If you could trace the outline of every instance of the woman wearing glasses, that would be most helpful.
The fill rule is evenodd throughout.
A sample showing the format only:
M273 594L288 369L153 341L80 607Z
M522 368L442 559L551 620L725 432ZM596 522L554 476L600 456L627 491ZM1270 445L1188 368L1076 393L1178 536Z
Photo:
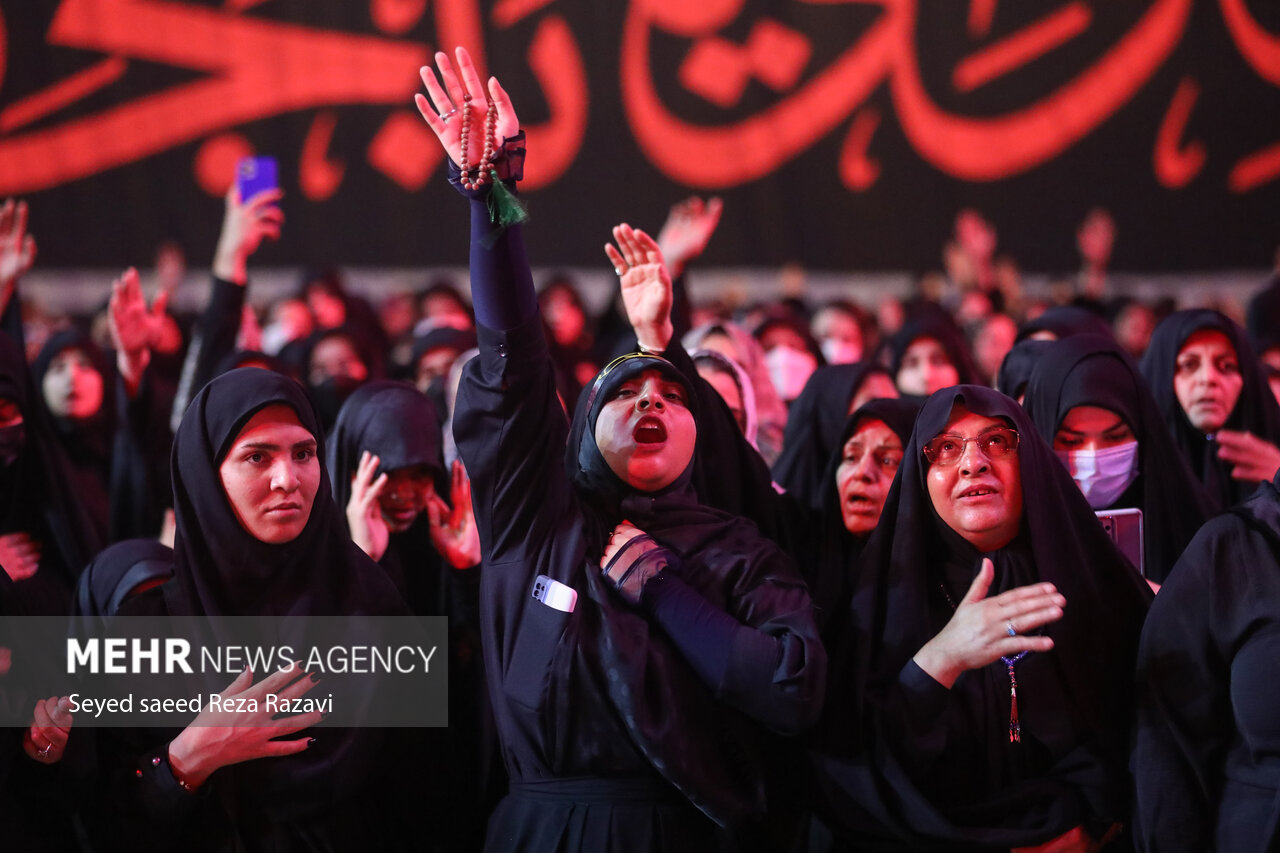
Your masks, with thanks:
M817 766L824 811L842 844L857 850L1094 850L1124 822L1128 800L1127 731L1137 638L1151 593L1104 534L1071 477L1017 403L985 387L957 386L934 393L922 408L880 521L861 559L847 632L833 651L832 672L844 672L845 692L829 696Z

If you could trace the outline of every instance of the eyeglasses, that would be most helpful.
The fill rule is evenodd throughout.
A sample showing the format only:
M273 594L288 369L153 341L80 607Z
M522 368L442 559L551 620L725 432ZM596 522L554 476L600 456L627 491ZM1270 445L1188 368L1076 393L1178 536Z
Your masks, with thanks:
M923 452L927 460L932 464L946 467L956 464L963 455L969 442L976 442L980 451L991 461L1012 455L1018 450L1020 439L1018 432L1010 427L995 427L985 431L976 437L965 437L954 434L943 434L936 437L924 446Z

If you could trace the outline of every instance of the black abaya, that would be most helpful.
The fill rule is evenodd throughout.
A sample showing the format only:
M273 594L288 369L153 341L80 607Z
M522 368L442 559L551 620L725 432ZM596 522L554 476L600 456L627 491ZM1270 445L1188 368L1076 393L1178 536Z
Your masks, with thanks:
M1040 844L1082 825L1096 837L1128 814L1127 721L1119 710L1130 706L1134 652L1150 592L1105 535L1076 485L1018 404L989 388L961 386L936 392L922 409L880 522L862 556L854 587L849 630L833 650L833 684L844 688L830 696L815 761L822 815L850 850L997 850ZM1005 420L1018 430L1023 506L1021 532L1007 546L984 556L949 528L936 514L927 487L923 445L941 432L955 404L962 402L970 412ZM1003 662L963 673L948 691L911 660L918 650L946 625L986 556L994 560L996 574L989 595L1040 581L1052 581L1066 599L1065 617L1044 629L1056 641L1052 652L1031 654L1017 664L1021 742L1011 742L1010 680Z
M1138 662L1137 730L1132 762L1137 792L1135 821L1137 848L1142 851L1213 851L1247 853L1276 850L1280 841L1280 685L1275 676L1280 647L1280 475L1275 482L1262 484L1250 500L1205 525L1188 547L1155 602L1142 633Z
M1249 432L1280 447L1280 409L1243 330L1234 322L1219 312L1205 309L1174 312L1157 325L1140 365L1176 447L1181 451L1206 491L1212 512L1218 512L1246 499L1256 487L1256 483L1235 480L1231 475L1232 466L1218 457L1218 444L1192 425L1177 398L1173 384L1178 353L1191 335L1200 330L1218 331L1225 335L1234 348L1243 383L1239 397L1223 428Z
M1076 406L1098 406L1120 415L1138 440L1138 477L1109 508L1135 507L1143 511L1146 577L1163 584L1179 555L1208 516L1208 498L1170 438L1152 394L1133 360L1113 339L1090 335L1075 335L1049 344L1029 381L1023 403L1042 437L1051 445L1065 415Z

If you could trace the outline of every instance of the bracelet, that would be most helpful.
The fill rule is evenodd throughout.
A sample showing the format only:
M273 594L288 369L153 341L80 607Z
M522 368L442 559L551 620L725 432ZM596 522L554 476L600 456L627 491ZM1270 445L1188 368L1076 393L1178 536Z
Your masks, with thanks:
M189 793L195 793L198 786L194 786L181 776L167 756L167 751L166 756L163 760L160 756L153 757L152 762L153 766L157 766L164 760L168 766L171 775L177 784L185 791Z

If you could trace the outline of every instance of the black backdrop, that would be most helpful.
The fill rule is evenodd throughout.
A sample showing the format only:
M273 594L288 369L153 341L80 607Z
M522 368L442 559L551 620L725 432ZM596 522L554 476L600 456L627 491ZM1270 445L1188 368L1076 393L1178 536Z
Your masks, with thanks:
M1267 266L1280 238L1280 4L1262 0L1030 3L993 0L883 0L879 2L748 0L232 0L0 0L0 194L29 198L43 266L113 266L148 262L158 241L176 238L197 261L210 255L221 218L221 192L237 154L270 153L279 157L287 220L284 238L254 259L261 264L333 263L386 266L466 263L466 213L444 182L436 143L412 108L417 68L439 44L466 43L506 85L530 134L530 243L535 263L599 264L610 224L621 220L656 229L670 203L691 192L723 195L727 213L706 262L737 267L799 261L813 268L920 269L935 267L958 208L976 206L997 226L1001 247L1030 269L1065 270L1077 265L1073 231L1090 207L1105 206L1118 221L1117 269L1163 271Z

